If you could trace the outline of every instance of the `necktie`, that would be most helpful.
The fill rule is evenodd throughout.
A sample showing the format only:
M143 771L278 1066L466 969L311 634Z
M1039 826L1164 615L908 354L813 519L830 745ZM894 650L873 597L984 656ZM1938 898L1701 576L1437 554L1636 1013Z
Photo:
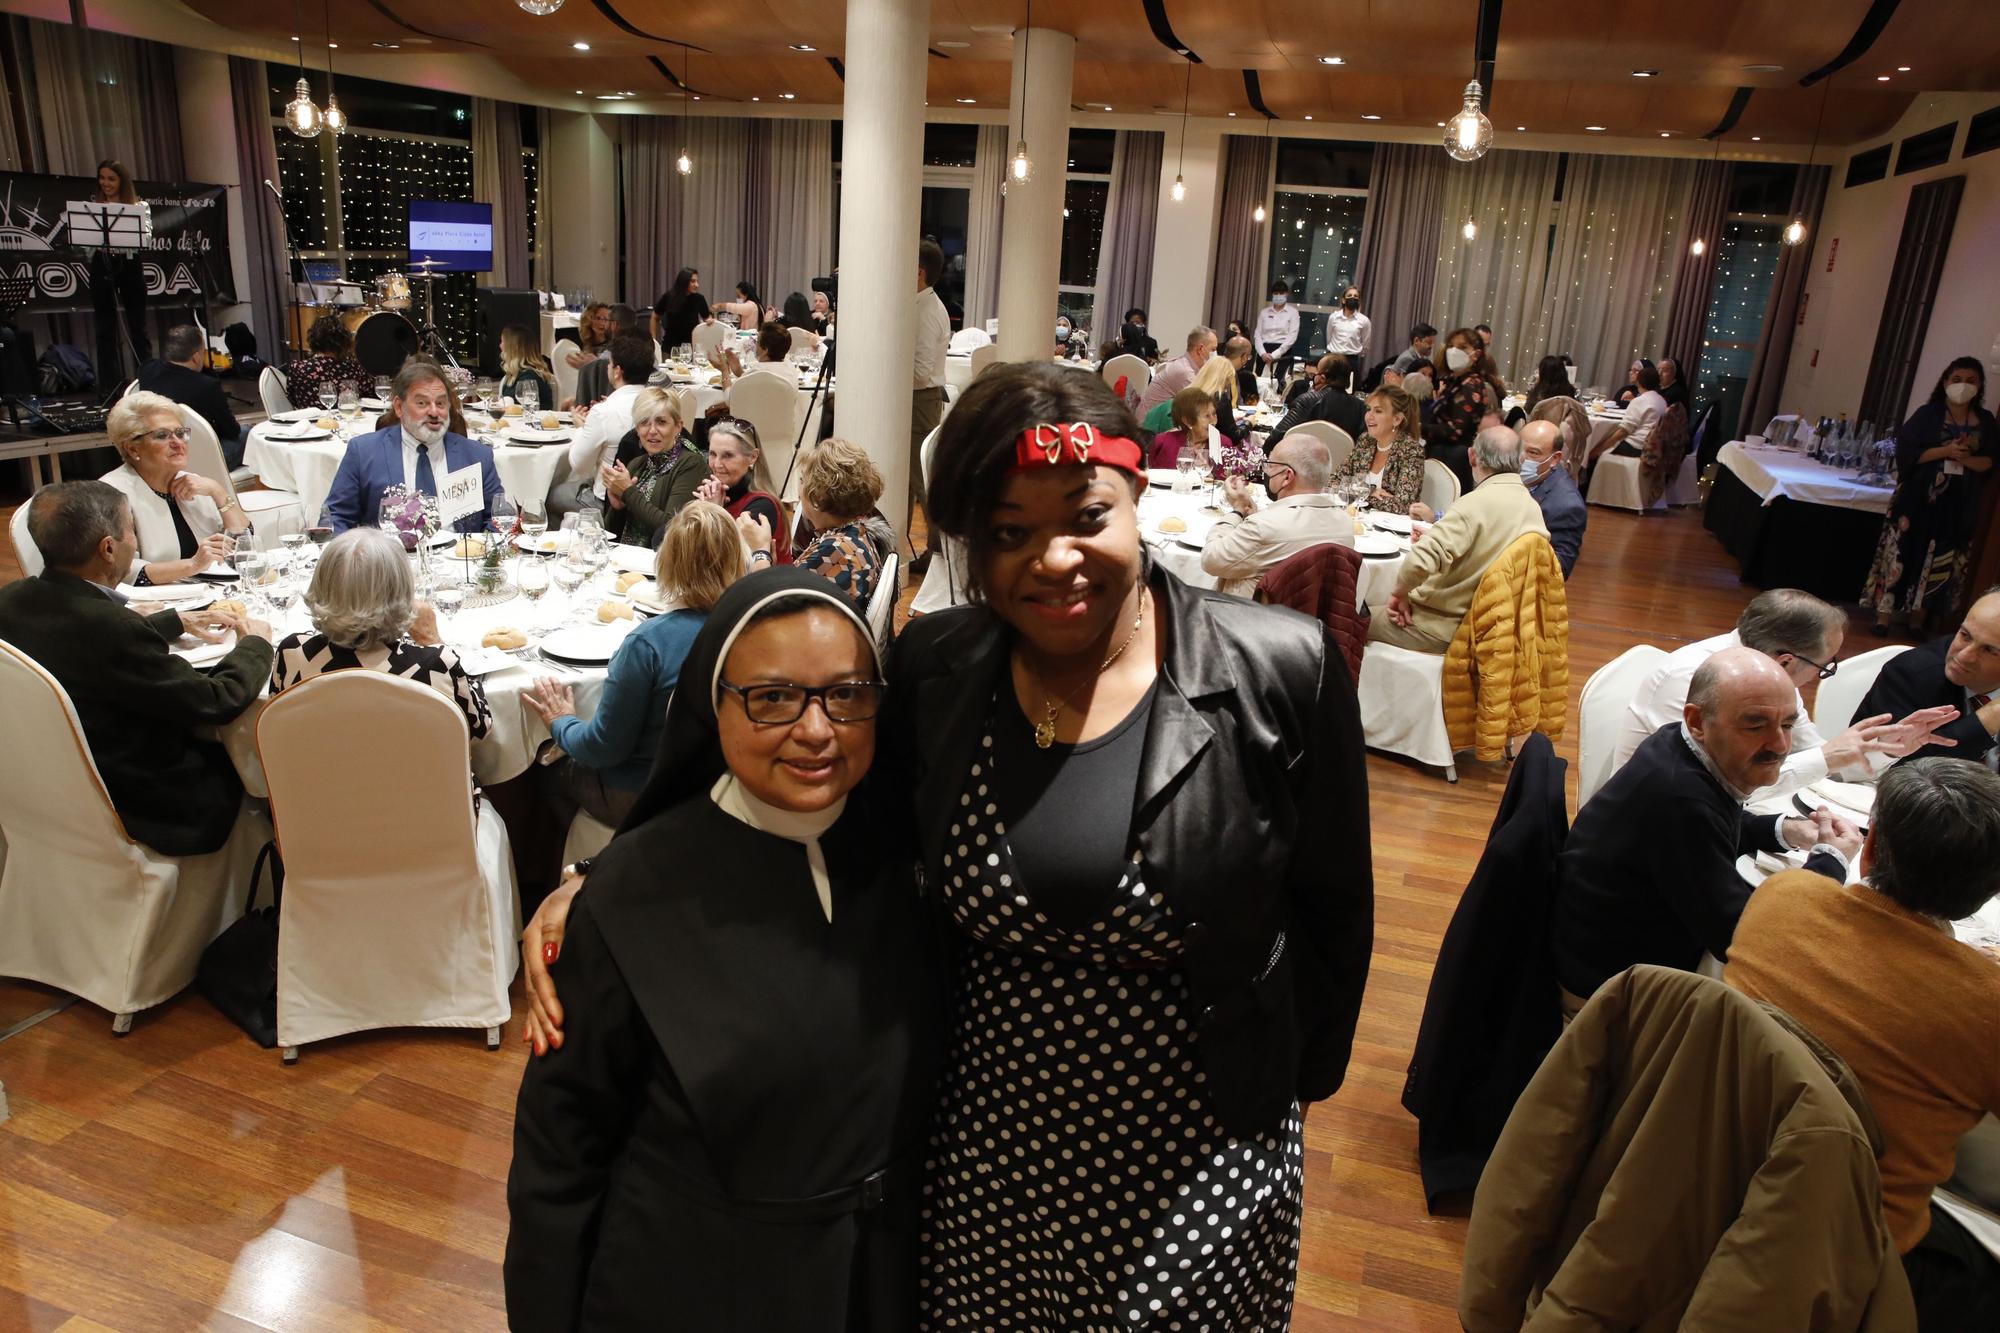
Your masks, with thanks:
M419 444L415 468L415 488L423 495L435 497L437 493L435 476L427 445Z

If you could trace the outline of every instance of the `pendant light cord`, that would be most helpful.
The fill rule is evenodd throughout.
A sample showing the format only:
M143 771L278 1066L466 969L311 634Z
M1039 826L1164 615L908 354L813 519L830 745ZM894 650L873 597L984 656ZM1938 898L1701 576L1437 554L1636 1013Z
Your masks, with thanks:
M294 0L295 16L294 28L298 45L298 68L300 79L304 80L306 76L303 57L302 0Z
M333 45L331 41L330 0L323 0L323 14L327 44L326 59L326 70L328 78L328 93L330 100L333 95L333 72L331 62L331 52Z
M1184 167L1185 137L1191 89L1192 61L1190 57L1186 61L1186 73L1184 81L1184 92L1183 115L1177 164L1177 177L1181 175Z

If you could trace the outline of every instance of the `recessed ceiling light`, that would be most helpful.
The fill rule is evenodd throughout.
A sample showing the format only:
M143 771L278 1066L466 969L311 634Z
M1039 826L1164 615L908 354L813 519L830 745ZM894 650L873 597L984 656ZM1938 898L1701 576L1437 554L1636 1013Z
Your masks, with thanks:
M1364 113L1361 118L1370 121L1379 121L1382 117L1378 114L1372 114Z
M1339 66L1344 64L1344 58L1340 56L1334 55L1332 56L1322 56L1318 58L1318 63L1328 66Z
M1877 81L1886 82L1890 81L1891 76L1887 75L1877 76Z
M692 94L692 100L702 100L701 95L697 94Z
M580 96L584 95L584 90L575 90L575 95Z
M1761 136L1757 135L1750 136L1752 142L1761 142Z
M1237 112L1231 111L1226 113L1227 117L1233 118L1237 116Z
M327 46L329 50L338 50L338 43L328 41Z
M780 100L795 100L795 94L788 92L779 94Z
M1782 72L1784 66L1776 64L1746 64L1741 67L1744 72L1761 74Z
M1604 131L1605 127L1598 125L1586 125L1585 130L1592 132L1600 132Z
M399 49L399 44L395 42L376 42L372 44L376 49L391 50Z
M300 42L300 37L296 35L293 35L290 40L295 43Z
M1527 127L1523 125L1516 127L1517 132L1525 132L1527 129Z
M1633 77L1644 78L1657 77L1660 72L1658 69L1647 68L1649 69L1634 69L1630 72Z
M1670 136L1670 132L1660 132L1660 137L1666 138Z
M761 100L760 96L752 96L750 100L753 102L760 102Z
M813 45L801 43L790 44L789 49L794 51L811 53L817 50Z
M591 48L588 42L579 41L572 43L572 49L579 51L589 51Z
M1446 122L1437 122L1437 126L1444 129Z
M972 105L976 104L976 99L970 98L959 98L955 100L962 105Z
M1309 121L1313 119L1312 115L1308 114L1304 116L1305 121Z
M1906 66L1897 66L1897 72L1905 72L1903 73L1911 72L1912 67Z

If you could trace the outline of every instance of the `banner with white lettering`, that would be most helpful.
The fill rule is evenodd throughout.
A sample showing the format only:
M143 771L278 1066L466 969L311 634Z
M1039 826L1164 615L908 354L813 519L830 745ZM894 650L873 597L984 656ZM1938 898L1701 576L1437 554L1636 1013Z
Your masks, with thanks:
M96 177L0 172L0 279L27 278L33 282L33 294L26 307L32 313L91 309L89 255L70 244L64 212L69 201L98 199ZM152 237L141 259L150 303L172 305L206 300L216 303L234 303L225 187L219 185L134 181L138 194L151 208Z

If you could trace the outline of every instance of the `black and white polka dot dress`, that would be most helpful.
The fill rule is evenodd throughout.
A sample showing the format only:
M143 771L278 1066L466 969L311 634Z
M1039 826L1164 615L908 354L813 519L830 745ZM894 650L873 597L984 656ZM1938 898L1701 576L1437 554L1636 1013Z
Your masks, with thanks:
M1000 783L990 725L965 792L943 863L943 898L966 941L959 965L954 1051L933 1133L923 1210L922 1326L936 1330L1273 1330L1289 1326L1302 1212L1301 1124L1297 1109L1255 1141L1233 1138L1210 1116L1193 1048L1178 926L1162 894L1148 891L1137 854L1122 864L1109 905L1084 925L1057 925L1025 890L993 789Z

